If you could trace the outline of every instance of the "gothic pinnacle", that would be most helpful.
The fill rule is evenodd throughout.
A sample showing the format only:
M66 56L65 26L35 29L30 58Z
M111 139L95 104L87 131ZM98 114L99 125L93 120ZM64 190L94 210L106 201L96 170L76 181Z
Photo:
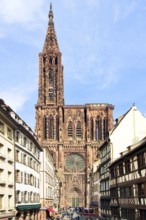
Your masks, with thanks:
M52 1L50 4L50 10L48 15L49 19L49 20L53 20L53 16L52 5Z
M52 1L50 4L50 7L48 15L49 19L47 32L45 41L44 45L44 49L45 51L47 50L58 51L59 53L59 49L56 35L55 30L53 18L54 18L53 14L52 5Z

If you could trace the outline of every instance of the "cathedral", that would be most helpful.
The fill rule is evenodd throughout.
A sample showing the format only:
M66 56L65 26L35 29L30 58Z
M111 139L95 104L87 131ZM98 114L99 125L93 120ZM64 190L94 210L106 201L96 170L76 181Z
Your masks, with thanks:
M42 148L48 148L53 155L55 170L60 180L61 185L60 196L60 207L72 206L89 207L90 189L90 179L89 175L91 171L93 162L98 158L98 147L103 141L112 127L113 125L113 111L114 107L112 104L102 103L78 105L66 105L64 101L64 81L62 59L62 55L60 51L54 26L52 6L50 3L49 19L47 32L42 52L39 53L39 72L38 95L38 100L36 106L36 132L38 140Z

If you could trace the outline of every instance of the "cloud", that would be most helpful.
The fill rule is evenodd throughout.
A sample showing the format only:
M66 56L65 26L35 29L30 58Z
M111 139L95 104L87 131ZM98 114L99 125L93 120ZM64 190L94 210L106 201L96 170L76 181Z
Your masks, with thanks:
M113 19L115 23L119 21L120 20L126 19L129 16L137 9L139 4L138 1L134 1L136 0L130 2L130 3L128 2L125 4L126 3L121 1L121 2L116 1L114 5L114 19Z
M6 36L2 33L0 33L0 38L4 38Z
M65 7L66 6L69 8L71 8L75 6L77 2L78 1L73 0L67 1L69 0L64 0Z
M87 3L90 5L94 7L94 6L98 6L100 2L100 0L87 0Z
M21 110L26 102L31 98L31 94L37 89L36 86L37 85L29 85L28 83L26 87L26 84L18 84L20 85L9 87L10 88L5 87L5 89L1 88L0 91L0 98L2 98L5 102L7 105L11 106L12 109L17 112Z
M16 23L27 24L34 21L38 17L36 16L43 18L41 9L44 3L44 0L12 0L14 1L6 0L1 0L0 5L0 20L9 24Z
M115 68L115 67L111 67L106 70L107 69L101 69L101 77L99 78L100 84L99 82L99 87L101 90L110 88L113 84L117 83L118 79L119 81L118 69Z
M66 72L68 72L67 76L69 80L70 81L74 81L72 80L79 82L81 85L98 86L99 89L102 90L111 88L113 85L118 83L120 78L120 74L119 74L121 66L123 65L117 60L112 60L111 63L106 62L104 58L104 60L100 59L102 60L97 59L98 56L96 54L92 54L90 55L82 58L78 64L79 65L74 65L70 60L70 66L73 68L71 68Z
M120 14L120 6L117 2L114 6L114 22L116 23L118 21Z
M135 1L133 1L129 4L127 6L125 10L125 16L128 16L132 13L138 8L138 4L140 4L138 2L134 0Z
M82 4L82 2L79 2L79 0L63 0L63 2L66 8L72 11L73 11L77 8L82 8L82 10L85 6L86 5L91 8L93 8L97 6L99 6L100 0L84 0Z

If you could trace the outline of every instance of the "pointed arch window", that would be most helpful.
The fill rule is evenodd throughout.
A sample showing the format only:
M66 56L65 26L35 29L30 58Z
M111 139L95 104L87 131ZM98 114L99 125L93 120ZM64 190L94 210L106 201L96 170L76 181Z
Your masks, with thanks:
M53 72L50 68L49 73L49 87L53 87L54 79Z
M107 136L108 132L108 121L106 117L105 117L103 121L104 133L104 140Z
M47 121L46 117L44 117L43 122L43 131L44 139L47 139Z
M48 134L49 138L50 139L54 139L54 120L52 115L50 115L48 121L48 126L49 136Z
M102 118L101 120L100 116L98 116L96 122L96 140L102 140Z
M91 140L95 139L94 138L94 125L93 118L90 119L90 124L91 128L90 133Z
M53 88L49 88L49 101L53 101L54 99L54 92Z
M49 63L52 64L52 57L49 58Z
M72 123L73 122L69 121L68 126L68 137L71 138L73 137L73 128Z
M46 61L46 56L44 55L43 60L44 64Z
M58 59L59 58L55 57L55 62L56 66L58 63Z
M59 116L57 116L56 119L56 140L60 141L59 140Z
M49 73L49 101L53 101L54 99L54 91L53 87L54 83L54 77L53 72L50 68Z
M81 123L80 121L77 122L76 131L76 136L77 138L81 138L82 134Z

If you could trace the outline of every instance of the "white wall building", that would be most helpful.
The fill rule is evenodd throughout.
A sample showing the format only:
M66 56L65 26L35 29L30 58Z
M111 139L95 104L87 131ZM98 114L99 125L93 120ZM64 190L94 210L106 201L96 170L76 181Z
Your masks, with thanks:
M44 147L43 150L43 152L41 152L40 157L41 166L40 171L41 178L40 185L40 193L41 211L42 209L41 215L43 219L46 219L47 215L46 211L48 208L55 209L55 205L56 206L54 203L55 197L55 177L54 160L50 151L48 147Z
M137 108L136 106L132 106L123 116L119 117L116 121L116 123L112 130L110 131L109 136L105 141L99 148L100 154L100 167L99 172L100 170L100 191L101 195L100 199L101 203L101 208L99 212L104 219L107 220L111 219L110 200L110 190L109 177L110 179L109 170L109 165L118 158L120 157L120 153L121 153L127 149L127 147L131 145L136 143L144 138L146 134L146 119L142 114Z
M54 165L52 156L48 148L43 148L43 152L41 152L40 158L41 166L40 171L41 179L41 183L40 198L42 207L44 207L49 208L49 207L53 208L54 184Z
M9 111L9 107L5 105L4 101L0 99L0 219L4 219L2 220L8 219L12 219L15 215L15 191L14 170L14 131L17 127L17 123L11 118L8 112Z
M117 122L113 129L111 131L109 135L111 146L111 156L112 162L120 156L119 153L125 150L129 146L136 143L145 137L146 131L146 117L138 110L136 106L132 106L123 116L118 119L117 118Z
M12 117L16 120L19 125L18 129L15 132L15 164L16 192L16 199L17 219L24 219L22 218L28 219L33 218L34 220L39 218L38 217L40 209L40 160L39 162L40 156L40 151L42 151L41 147L40 146L36 140L35 135L31 129L27 126L25 122L20 119L14 112L11 112Z
M24 216L29 219L29 218L38 219L39 212L40 208L40 160L39 162L40 156L40 151L42 150L37 142L35 138L35 136L31 129L22 121L19 118L19 128L15 133L15 157L16 163L15 163L16 185L16 208L18 212L17 214L17 218L20 218L19 219Z
M15 216L16 213L16 219L25 219L27 220L32 219L34 220L39 218L40 205L40 160L40 151L42 151L40 146L36 140L35 135L31 129L10 107L5 104L3 100L0 100L0 153L0 189L0 216L5 214L8 216Z

